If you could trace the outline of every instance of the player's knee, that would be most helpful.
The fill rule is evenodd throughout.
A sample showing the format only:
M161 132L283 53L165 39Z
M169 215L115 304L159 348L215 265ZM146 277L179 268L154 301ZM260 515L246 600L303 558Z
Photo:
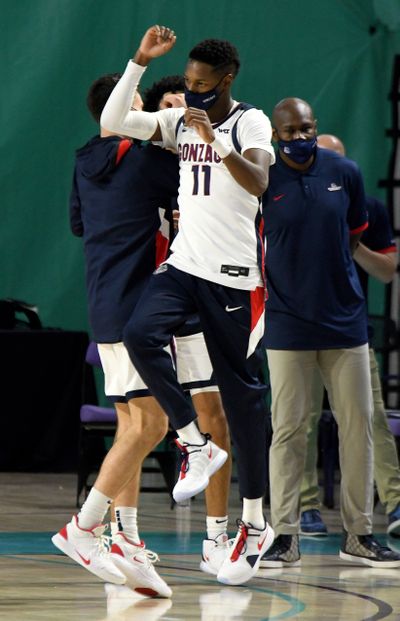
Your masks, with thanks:
M167 433L168 429L168 425L153 430L152 435L152 439L154 444L156 445L163 441Z
M147 415L143 417L143 430L146 437L150 438L151 442L159 443L163 440L168 431L169 419L161 409L155 411L147 412Z
M168 430L168 422L161 420L157 422L157 425L146 425L143 436L145 440L147 446L149 450L153 449L164 440Z

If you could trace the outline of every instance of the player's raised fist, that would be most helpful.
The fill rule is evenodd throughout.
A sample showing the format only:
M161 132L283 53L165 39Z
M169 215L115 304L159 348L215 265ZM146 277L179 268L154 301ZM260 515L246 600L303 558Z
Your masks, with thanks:
M170 51L176 42L176 37L174 31L167 27L155 25L148 29L143 37L138 50L142 55L150 59L158 57L163 55Z

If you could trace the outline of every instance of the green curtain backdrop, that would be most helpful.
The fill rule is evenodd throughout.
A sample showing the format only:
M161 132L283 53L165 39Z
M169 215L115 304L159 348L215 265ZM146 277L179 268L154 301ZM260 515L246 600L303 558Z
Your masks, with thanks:
M243 65L234 89L235 97L255 104L269 114L277 101L286 96L297 96L308 100L314 107L321 132L338 134L346 144L348 155L359 162L364 175L367 191L383 198L377 188L378 180L386 176L390 144L384 133L390 122L389 94L393 55L400 52L400 0L232 0L41 0L0 0L1 18L1 165L0 296L18 298L38 304L44 325L72 329L85 329L87 325L82 250L81 241L72 237L69 229L67 205L75 150L98 130L86 111L85 98L89 84L102 73L123 70L146 28L154 23L165 24L174 28L178 38L174 50L167 56L153 62L143 79L143 87L167 73L182 72L189 49L204 37L228 38L238 47ZM379 306L379 288L375 302Z

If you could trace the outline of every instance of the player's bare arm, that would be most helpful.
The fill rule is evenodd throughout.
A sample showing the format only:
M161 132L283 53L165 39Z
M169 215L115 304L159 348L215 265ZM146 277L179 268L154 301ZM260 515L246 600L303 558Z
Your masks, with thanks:
M357 246L353 255L354 260L370 275L386 284L392 281L396 272L398 260L397 252L380 253L372 250L360 242Z
M227 156L223 158L224 163L234 179L238 183L251 194L255 196L260 196L264 193L268 186L269 174L269 169L271 158L269 153L261 149L249 149L242 155L233 150ZM185 124L190 127L194 127L199 135L205 142L209 144L213 143L216 137L209 118L205 111L194 108L188 108L185 112Z
M255 148L246 150L242 155L233 150L223 161L225 165L237 183L238 183L251 194L258 197L262 195L267 189L269 181L269 170L271 162L271 155L265 150Z

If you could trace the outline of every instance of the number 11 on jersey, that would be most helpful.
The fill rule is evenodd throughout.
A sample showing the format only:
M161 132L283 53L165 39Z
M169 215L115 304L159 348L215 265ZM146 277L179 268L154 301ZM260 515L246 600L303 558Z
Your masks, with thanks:
M210 195L210 181L211 167L208 165L193 165L191 170L192 170L194 177L193 184L193 188L192 195L199 195L199 180L201 184L201 176L203 176L203 195L206 196Z

